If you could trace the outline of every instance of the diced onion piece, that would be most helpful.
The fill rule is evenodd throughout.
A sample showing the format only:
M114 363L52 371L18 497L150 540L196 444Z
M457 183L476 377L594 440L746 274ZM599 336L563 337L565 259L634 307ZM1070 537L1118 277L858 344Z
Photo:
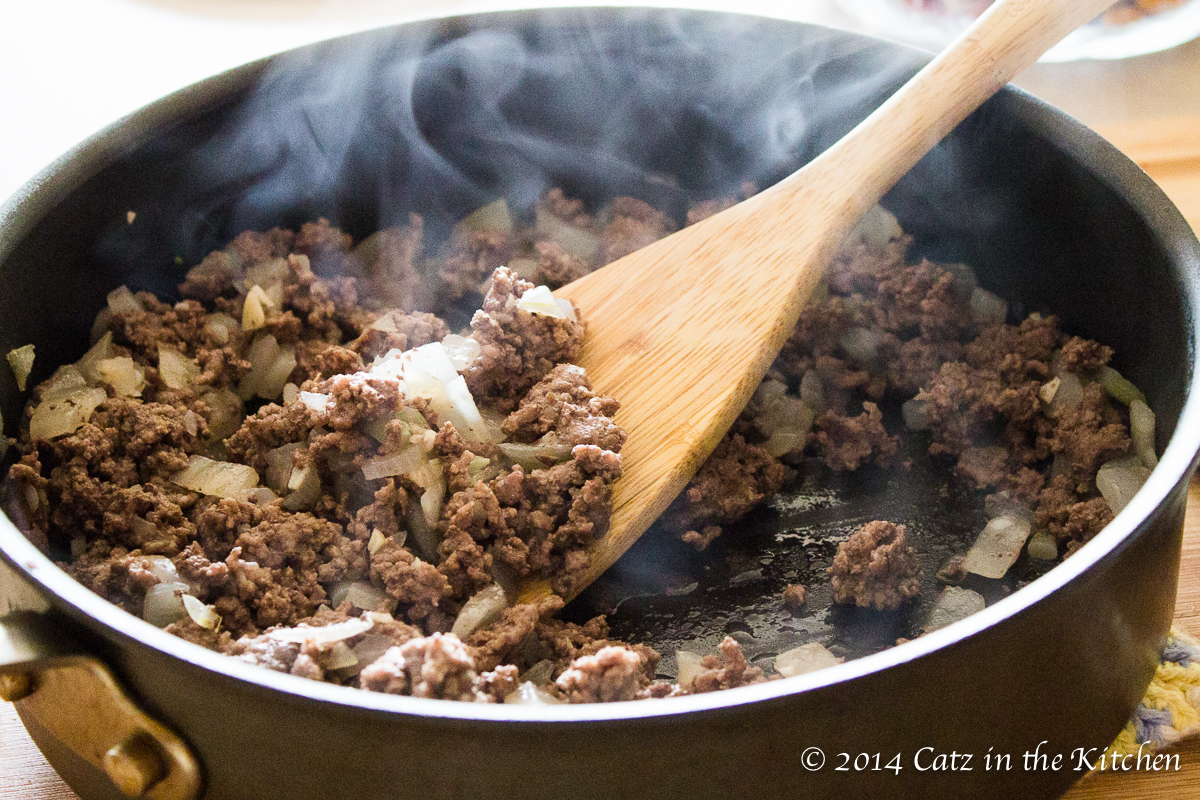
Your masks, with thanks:
M290 277L290 270L286 258L277 257L260 262L246 268L243 285L252 291L256 285L262 287L264 292L268 294L271 288L277 288Z
M534 444L500 443L499 448L505 456L528 471L543 469L566 460L571 456L572 447L568 445L556 444Z
M267 487L256 487L248 491L246 501L260 505L267 505L276 501L280 498L273 490Z
M433 342L404 352L400 354L404 376L407 382L410 372L417 372L443 383L449 382L458 376L458 372L441 342Z
M127 286L123 285L107 294L107 305L111 312L115 314L138 312L143 312L145 309L141 301L136 298Z
M1096 484L1098 489L1115 515L1125 508L1149 477L1151 470L1143 465L1137 455L1111 461L1101 466L1097 473Z
M777 671L786 677L790 677L815 671L843 663L845 659L837 656L817 642L810 642L779 654L774 660L774 664Z
M47 402L65 397L77 395L80 390L88 386L87 381L75 365L68 364L58 368L50 379L41 386L41 402Z
M189 592L190 588L187 584L179 582L160 583L150 587L145 596L142 615L143 619L151 624L161 628L178 621L189 615L181 596Z
M1077 407L1083 398L1083 386L1078 376L1069 372L1064 372L1056 378L1058 384L1048 404L1048 411L1050 415L1056 417Z
M1111 367L1106 366L1101 369L1100 380L1102 385L1106 392L1115 399L1126 405L1130 405L1133 400L1140 400L1144 403L1146 399L1144 395L1136 386L1121 375L1118 371Z
M455 225L452 233L456 236L462 236L472 232L495 230L510 236L513 230L513 219L506 200L501 198L478 209L463 218Z
M367 544L369 554L373 555L386 543L388 539L378 528L374 528Z
M889 241L903 235L903 231L896 217L880 205L876 204L867 210L846 238L848 243L862 243L871 254L881 255Z
M107 393L101 388L80 388L69 394L63 395L51 400L44 400L33 410L29 430L31 438L50 440L59 436L74 433L88 421L95 409L107 399Z
M948 586L942 590L931 611L923 631L927 633L940 629L982 610L986 607L986 602L982 595L974 591L955 586Z
M1155 414L1143 400L1135 398L1129 404L1131 439L1136 453L1141 461L1142 465L1151 470L1157 466L1157 456L1155 450Z
M408 528L411 535L411 541L415 548L415 552L424 560L431 563L436 563L440 538L436 528L436 517L432 523L427 519L427 515L421 504L409 502L407 512Z
M182 599L186 612L196 624L205 629L213 630L220 624L221 618L215 611L213 607L205 604L197 598L189 594L183 594Z
M1058 556L1058 548L1056 538L1048 530L1037 530L1030 538L1026 549L1031 558L1046 561L1054 561Z
M263 327L266 322L266 308L272 305L271 300L260 286L254 285L249 291L244 301L241 326L244 331L252 331Z
M555 298L555 301L559 307L563 318L575 322L579 321L577 310L574 304L568 298Z
M330 395L316 392L300 391L298 395L298 400L314 412L324 412L328 407L330 399Z
M555 663L548 659L543 659L529 668L520 676L522 682L529 682L536 686L542 686L549 683L553 675L555 667Z
M973 270L968 264L957 263L939 263L937 266L954 276L954 288L956 293L965 300L969 300L978 283L978 279Z
M1031 533L1032 528L1031 520L1005 515L990 520L964 558L964 568L969 572L993 579L1001 578L1017 559Z
M1050 404L1056 395L1062 380L1058 376L1043 384L1039 390L1039 398L1045 403Z
M244 402L252 399L259 391L280 353L280 349L274 336L270 334L261 334L255 338L250 347L247 356L251 364L251 369L241 380L238 387L238 395Z
M800 398L809 406L818 412L824 411L827 406L822 379L816 371L809 369L802 377L799 390Z
M236 319L226 314L217 312L208 316L205 323L205 329L211 334L218 344L228 344L232 337L232 332L241 327Z
M446 487L443 479L426 488L421 497L420 504L425 519L430 526L435 526L440 515Z
M869 328L855 327L849 329L841 336L839 343L848 356L852 359L861 363L874 361L878 354L878 347L882 336Z
M163 381L169 388L179 390L187 387L202 374L199 365L196 361L181 354L178 350L159 344L158 349L159 358L158 365L159 372Z
M280 348L269 368L265 372L256 388L257 397L268 400L274 400L280 398L284 387L297 364L294 348L289 346Z
M504 591L498 584L493 584L480 590L469 598L456 618L451 631L459 640L464 640L476 631L487 626L496 621L508 605L508 601Z
M588 263L592 263L599 249L600 240L596 234L573 226L545 209L539 208L536 210L535 229L541 235L560 244L566 252L576 256Z
M927 396L923 392L902 404L901 409L906 428L910 430L928 430L932 427L929 417Z
M977 286L972 292L970 300L970 306L972 317L977 324L983 327L1003 324L1007 317L1007 302L995 294Z
M140 397L145 384L144 371L129 357L117 357L102 360L98 362L97 367L101 380L111 386L118 395L129 397Z
M298 443L289 443L273 449L267 452L265 457L268 465L264 477L267 485L275 491L282 494L287 490L293 470L293 458L296 452L302 445Z
M343 642L340 641L335 643L331 650L329 657L324 661L324 668L330 671L346 669L357 665L359 660L357 654Z
M517 308L527 312L555 318L566 319L563 310L556 301L551 291L547 286L539 285L524 292L517 303Z
M366 461L362 468L364 476L369 480L378 480L382 478L398 475L412 475L425 468L429 460L421 448L416 446L409 446L394 454L375 457Z
M112 334L110 330L102 336L76 364L79 371L89 384L95 385L102 380L98 370L98 365L100 361L113 357L115 353L112 341Z
M267 635L276 640L301 644L309 643L318 646L345 640L366 632L372 628L374 624L370 619L354 618L342 622L320 627L301 627L284 628L269 632Z
M28 344L12 350L6 356L16 380L19 391L25 391L27 379L32 369L35 357L34 345Z
M189 466L171 478L173 482L185 488L207 495L245 500L258 483L259 477L256 471L250 466L213 460L203 456L194 455L189 458Z
M160 583L182 583L174 564L168 557L154 555L156 556L144 556L145 560L150 561L152 573ZM154 529L153 524L140 517L134 517L134 524L135 532L137 532L138 521Z
M534 282L538 274L540 263L538 259L523 257L517 257L509 260L507 267L519 277L530 282Z
M813 410L799 398L786 394L786 385L777 381L770 380L762 382L755 395L762 408L759 420L770 437L761 445L771 456L780 457L804 446L815 417Z
M289 382L283 386L282 395L283 403L285 404L293 403L299 400L300 391L298 387L295 383Z
M321 483L318 469L313 463L308 463L301 467L293 469L287 484L288 495L284 498L283 503L284 508L291 511L312 508L320 498Z
M683 650L676 650L676 659L678 667L677 682L682 689L690 690L696 677L704 671L702 656L694 652Z
M454 334L450 334L442 339L441 343L446 354L457 371L462 371L470 368L481 355L481 346L475 339Z
M353 667L348 669L351 677L359 673L364 668L378 659L395 644L391 637L380 634L367 634L351 649L359 662Z
M354 606L365 611L383 611L389 613L396 607L397 600L366 581L347 581L335 585L330 591L330 603L335 608L348 601Z
M548 690L529 681L520 684L518 688L504 698L504 704L535 705L547 705L560 704L567 702L552 695Z
M241 425L244 417L244 408L241 400L234 392L227 388L206 392L201 398L210 410L208 417L209 435L214 441L222 441L236 432Z

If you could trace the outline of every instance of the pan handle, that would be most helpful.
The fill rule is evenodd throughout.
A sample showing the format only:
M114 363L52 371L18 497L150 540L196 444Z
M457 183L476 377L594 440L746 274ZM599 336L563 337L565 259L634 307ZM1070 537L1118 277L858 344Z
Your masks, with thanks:
M201 780L198 761L180 737L144 712L134 703L105 664L82 649L51 616L46 601L0 559L0 700L15 702L23 717L28 715L66 747L105 774L124 795L155 800L192 800L200 795Z

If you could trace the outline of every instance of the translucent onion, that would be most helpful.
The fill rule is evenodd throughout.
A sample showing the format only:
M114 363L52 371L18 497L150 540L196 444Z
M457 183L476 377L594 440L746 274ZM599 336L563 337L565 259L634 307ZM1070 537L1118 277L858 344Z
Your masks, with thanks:
M1082 400L1083 394L1083 386L1078 376L1068 372L1064 372L1056 378L1059 382L1048 404L1048 411L1050 415L1056 417L1076 408Z
M293 469L293 459L296 452L303 446L299 443L289 443L273 449L267 452L265 457L268 465L264 475L265 481L270 488L281 494L286 493Z
M247 401L254 397L259 391L280 353L278 342L272 334L260 334L253 341L248 351L247 358L251 364L251 369L241 380L238 387L238 395L243 401Z
M527 681L520 684L518 688L504 698L504 704L535 705L546 705L561 704L567 701L556 697L544 688Z
M68 364L58 368L49 380L40 386L42 402L50 401L76 395L80 389L88 387L88 382L76 366Z
M16 380L19 391L25 391L27 379L32 369L35 357L34 345L28 344L12 350L7 354L8 362Z
M63 395L51 400L44 400L33 409L29 430L31 438L49 440L60 436L74 433L87 422L96 408L107 400L107 393L101 388L80 388L69 394Z
M435 527L436 519L432 522L428 520L425 511L419 503L409 503L407 510L408 527L415 552L424 560L431 563L437 562L440 537Z
M266 322L266 308L272 304L269 297L260 286L255 285L249 291L244 301L241 326L244 331L252 331L263 327Z
M143 619L151 624L161 628L178 621L189 615L182 598L191 588L185 583L159 583L149 589L146 594L143 607Z
M335 608L348 601L354 606L365 611L383 611L389 613L397 606L397 600L366 581L345 581L334 585L330 590L329 594L331 606Z
M1107 502L1114 515L1125 508L1149 477L1151 470L1143 465L1137 455L1110 461L1099 468L1096 478L1096 486Z
M509 604L504 591L498 584L492 584L477 592L469 598L456 618L451 631L459 640L464 640L477 630L484 628L496 621L502 612Z
M571 457L572 446L560 444L534 444L500 443L499 448L503 454L515 463L520 465L527 471L546 468L567 460Z
M997 295L977 286L972 292L970 300L970 307L973 320L982 327L1003 324L1007 317L1007 302Z
M298 387L295 383L289 382L283 387L282 394L283 403L286 404L297 402L299 398L300 391Z
M362 469L364 477L370 480L376 480L391 476L402 475L413 475L425 469L429 461L425 453L420 447L414 445L405 448L394 454L380 456L369 459L364 464Z
M359 673L364 668L378 659L395 644L391 637L380 634L367 634L351 649L357 660L357 664L349 668L350 678Z
M552 678L555 667L555 663L548 659L543 659L526 670L521 676L521 681L531 683L537 686L542 686L548 684Z
M509 235L513 233L513 218L505 199L501 198L478 209L463 218L454 226L453 235L461 237L473 232L493 230Z
M524 292L517 302L517 308L530 313L561 319L567 318L548 286L539 285Z
M236 432L241 425L245 415L242 401L234 392L227 388L206 392L201 398L209 408L210 412L208 417L209 435L214 441L222 441Z
M386 543L388 539L378 528L374 528L372 532L367 545L369 554L373 555Z
M1136 453L1141 461L1142 465L1151 470L1155 468L1158 462L1155 447L1155 428L1156 422L1154 413L1143 400L1134 398L1129 405L1131 439Z
M112 343L112 334L109 330L100 338L76 364L79 371L89 384L95 384L101 382L101 376L98 370L99 362L113 357L116 353Z
M293 468L287 484L288 495L284 498L283 503L284 508L293 511L312 508L320 497L321 486L318 468L313 463L307 463L302 466Z
M348 639L370 630L374 624L370 619L354 618L342 622L320 627L302 627L283 628L268 632L268 636L280 641L302 644L308 643L316 646L320 646Z
M151 563L151 572L160 583L182 583L174 563L166 556L144 556L145 560ZM135 531L139 520L154 529L152 524L140 517L134 517Z
M868 251L876 255L882 254L889 241L903 235L902 229L896 217L877 203L866 211L849 235L848 240L855 243L860 242L866 247Z
M840 338L839 343L848 356L857 362L864 363L873 361L877 358L879 345L881 338L877 332L866 328L854 327L846 331Z
M198 455L194 455L189 457L189 467L172 477L173 482L183 487L206 495L226 497L245 500L258 483L259 477L254 469L246 465L217 461Z
M324 669L331 671L342 670L356 666L359 662L357 654L343 642L339 641L334 644L330 651L329 655L324 661Z
M929 430L931 426L928 410L928 401L923 392L902 404L901 409L906 428L910 430Z
M97 369L101 380L111 386L118 395L128 397L140 397L146 382L143 370L129 357L116 357L100 360L97 364Z
M800 398L809 406L819 412L824 411L827 407L827 402L825 396L823 382L819 374L814 370L809 369L802 377L799 390Z
M928 633L940 629L982 610L986 607L986 602L982 595L974 591L955 586L949 586L943 589L930 612L924 631Z
M1106 365L1100 372L1100 380L1103 387L1108 394L1125 405L1130 405L1136 399L1145 403L1146 398L1136 386L1125 378L1116 370Z
M998 579L1002 577L1017 559L1031 533L1032 527L1029 519L1006 515L997 517L989 521L964 558L964 567L967 571L987 578Z
M475 339L454 334L450 334L442 339L441 343L449 359L457 371L462 371L470 368L481 355L481 347Z
M843 663L845 659L837 656L817 642L811 642L786 651L776 656L774 660L774 665L777 672L786 677L790 677L815 671Z
M291 374L296 369L297 361L294 348L287 346L280 349L270 367L266 372L256 390L257 395L262 399L273 400L280 398Z
M211 334L218 344L228 344L232 337L232 332L240 328L239 322L227 314L216 312L208 315L205 324L205 329Z
M562 246L565 251L582 259L589 264L593 262L599 249L600 241L596 234L573 226L542 207L536 210L535 228L538 233Z
M1030 538L1026 549L1030 557L1038 560L1052 561L1058 558L1058 548L1056 538L1048 530L1038 530Z
M107 306L111 312L115 314L143 312L145 309L141 301L136 298L127 286L123 285L107 294Z
M704 671L702 656L694 652L683 650L676 650L676 659L678 667L677 682L681 688L690 690L696 677Z
M187 614L196 624L205 629L213 630L220 624L221 618L215 611L213 607L205 604L197 598L189 594L183 594L182 601Z
M183 355L178 350L159 344L158 349L159 360L158 365L160 376L165 384L172 389L179 390L187 387L202 374L199 365L196 361Z

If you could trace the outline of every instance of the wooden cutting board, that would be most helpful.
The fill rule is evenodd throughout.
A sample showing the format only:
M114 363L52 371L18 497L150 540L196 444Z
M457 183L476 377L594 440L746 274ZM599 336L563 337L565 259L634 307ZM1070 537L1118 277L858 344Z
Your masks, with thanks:
M1180 118L1119 123L1098 127L1099 132L1136 161L1179 207L1194 230L1200 231L1200 115ZM1089 775L1067 794L1065 800L1169 800L1200 796L1200 736L1180 744L1170 752L1179 753L1181 768L1178 772L1109 773ZM79 800L51 769L29 739L10 704L0 702L0 800ZM1200 637L1200 484L1194 483L1190 491L1175 622L1194 636Z

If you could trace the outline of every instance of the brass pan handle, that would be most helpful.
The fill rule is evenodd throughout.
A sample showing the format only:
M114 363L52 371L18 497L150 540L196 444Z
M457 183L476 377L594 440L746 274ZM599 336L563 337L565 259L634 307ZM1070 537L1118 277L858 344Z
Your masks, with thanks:
M23 716L28 715L74 753L103 772L124 795L155 800L192 800L200 795L201 781L198 761L180 737L139 709L103 662L86 652L57 625L44 598L32 590L4 561L0 559L0 700L15 702Z

